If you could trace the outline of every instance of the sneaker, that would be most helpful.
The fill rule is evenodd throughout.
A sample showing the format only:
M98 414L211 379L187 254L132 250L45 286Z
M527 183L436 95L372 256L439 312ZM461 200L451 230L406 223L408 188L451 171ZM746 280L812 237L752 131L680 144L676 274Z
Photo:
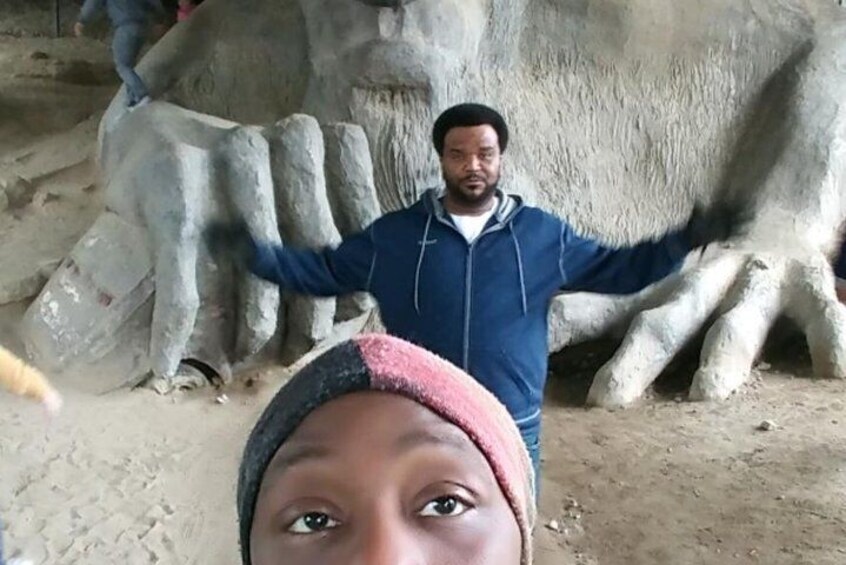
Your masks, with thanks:
M133 111L149 104L152 100L150 96L146 96L133 105L128 106L129 111Z

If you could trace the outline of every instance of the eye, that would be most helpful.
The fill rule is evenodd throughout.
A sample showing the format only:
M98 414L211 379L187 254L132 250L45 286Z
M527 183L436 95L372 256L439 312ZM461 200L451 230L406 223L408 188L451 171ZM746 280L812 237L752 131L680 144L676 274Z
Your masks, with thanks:
M421 510L419 514L424 517L434 517L438 518L445 517L456 517L461 515L470 510L471 506L454 496L441 496L427 503Z
M294 534L301 535L318 534L338 527L340 523L327 514L320 512L312 512L299 516L288 528L288 532Z

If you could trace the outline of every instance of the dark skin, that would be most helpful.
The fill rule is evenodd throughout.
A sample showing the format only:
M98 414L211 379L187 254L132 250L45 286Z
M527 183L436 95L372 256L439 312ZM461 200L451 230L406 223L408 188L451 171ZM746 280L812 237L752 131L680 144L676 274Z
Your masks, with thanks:
M262 565L520 565L521 537L517 522L484 456L461 429L447 422L415 402L393 394L368 392L348 395L324 405L309 415L278 451L262 479L250 540L252 563Z
M459 215L480 215L490 210L494 203L495 191L500 178L502 155L496 130L489 125L458 127L449 130L445 136L443 153L441 157L442 174L446 184L446 194L444 198L444 206L449 213Z

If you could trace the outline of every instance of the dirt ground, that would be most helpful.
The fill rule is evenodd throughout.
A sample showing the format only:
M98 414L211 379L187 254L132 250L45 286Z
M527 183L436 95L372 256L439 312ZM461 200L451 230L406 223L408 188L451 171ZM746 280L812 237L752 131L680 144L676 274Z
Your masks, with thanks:
M590 376L612 350L603 344L576 348L554 358L545 417L541 520L535 536L539 565L678 565L738 563L832 565L846 564L846 383L812 381L806 352L794 340L756 370L753 382L725 404L693 404L678 401L692 365L683 359L655 394L638 407L619 412L581 409ZM281 368L263 374L259 385L248 389L238 383L228 390L229 403L217 404L212 390L161 397L147 391L122 391L97 398L59 385L68 404L59 418L49 423L36 405L0 394L0 516L5 521L7 548L41 564L237 564L234 497L238 459L249 427L288 373ZM28 301L103 206L94 160L97 119L116 89L106 44L99 40L50 39L50 1L4 0L0 4L0 182L14 196L0 217L0 287L9 289L0 312L0 343L17 349L16 325ZM771 432L756 429L765 419L776 424Z

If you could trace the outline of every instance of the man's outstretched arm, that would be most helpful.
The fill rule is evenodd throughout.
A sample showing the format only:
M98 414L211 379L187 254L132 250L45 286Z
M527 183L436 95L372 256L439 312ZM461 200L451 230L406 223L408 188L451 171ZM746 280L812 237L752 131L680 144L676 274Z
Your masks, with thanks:
M284 289L306 295L317 296L334 296L359 291L368 291L370 277L374 267L375 255L373 240L374 232L373 224L363 232L346 238L338 247L319 250L300 249L288 246L257 241L251 236L244 223L230 224L212 224L206 231L206 239L212 253L218 257L228 257L257 276L277 284Z
M636 292L676 271L689 251L717 242L726 240L738 234L748 222L747 213L724 206L717 206L707 211L696 205L687 223L683 228L668 233L658 240L648 241L629 247L617 248L601 245L597 241L579 236L566 223L562 222L560 266L563 280L562 288L567 290L619 294L624 294Z

